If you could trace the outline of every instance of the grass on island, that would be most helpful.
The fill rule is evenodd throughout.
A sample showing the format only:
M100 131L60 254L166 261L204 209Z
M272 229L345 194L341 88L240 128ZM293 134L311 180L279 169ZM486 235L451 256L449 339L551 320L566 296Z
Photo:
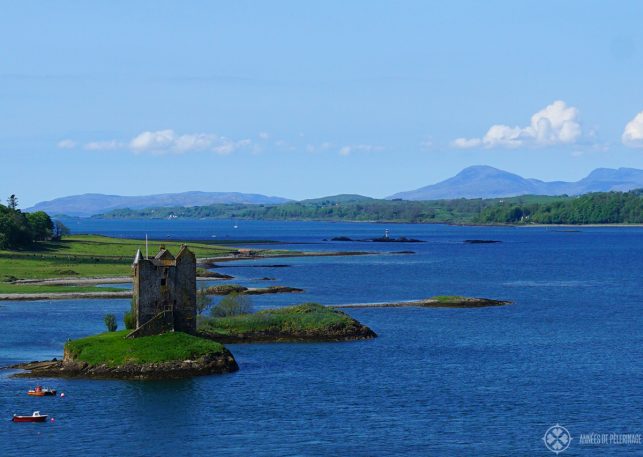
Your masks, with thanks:
M430 300L434 300L440 303L451 304L461 303L461 302L469 300L467 297L461 296L441 295L437 295L439 296L434 296L429 299Z
M67 342L65 348L75 360L86 362L93 365L100 364L105 364L109 366L116 366L128 363L138 364L190 360L194 360L207 354L220 353L224 352L224 346L220 343L179 332L172 332L159 335L130 339L124 338L131 330L124 330L113 332L108 332Z
M145 240L121 239L92 235L75 235L66 237L59 241L38 242L33 248L13 251L0 250L0 293L75 292L90 292L109 291L114 289L99 287L78 287L43 285L45 286L12 284L17 279L35 279L89 277L127 276L131 273L131 263L138 248L145 249ZM233 252L235 249L200 243L187 243L197 257L213 257ZM178 253L181 243L177 241L149 241L149 255L155 255L162 243L174 254Z
M328 329L351 325L355 322L351 317L340 311L314 303L306 303L298 305L260 311L252 314L245 314L231 317L205 318L201 319L199 326L200 330L213 335L222 335L226 336L259 332L269 332L294 333L317 331L323 331Z

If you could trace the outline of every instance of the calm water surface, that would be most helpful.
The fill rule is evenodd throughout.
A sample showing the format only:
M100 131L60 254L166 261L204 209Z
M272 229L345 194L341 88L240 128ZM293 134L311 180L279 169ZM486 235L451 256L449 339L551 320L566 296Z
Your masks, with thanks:
M551 455L541 440L547 427L559 423L568 428L575 440L563 455L643 455L643 446L589 446L577 443L581 433L643 433L643 228L583 228L577 233L541 228L490 228L332 223L257 222L235 221L116 221L68 220L74 231L143 238L146 232L154 238L275 240L287 243L282 247L311 250L367 250L379 253L371 256L242 261L217 270L235 276L235 283L262 286L278 284L304 288L306 293L252 297L256 309L309 301L333 304L415 299L440 294L460 294L513 300L512 306L482 309L349 309L350 314L380 334L372 341L344 343L229 345L241 368L235 374L162 382L44 380L66 394L65 398L28 398L24 392L34 383L0 374L0 455L231 455ZM0 365L61 356L64 340L102 331L104 313L121 315L129 307L129 300L74 300L66 301L0 302ZM342 234L356 239L380 236L387 227L393 236L410 236L427 242L411 244L347 243L322 241ZM37 409L56 418L49 424L13 424L9 420L13 413L29 413ZM503 243L471 245L462 241L475 238L494 239ZM412 249L412 255L390 253Z

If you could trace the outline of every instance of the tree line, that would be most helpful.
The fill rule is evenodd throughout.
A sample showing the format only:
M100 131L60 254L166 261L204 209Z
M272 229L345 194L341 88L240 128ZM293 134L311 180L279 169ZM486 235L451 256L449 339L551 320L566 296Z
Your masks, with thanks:
M617 223L643 223L643 189L629 192L606 192L587 194L578 197L562 196L524 196L501 199L463 199L424 201L382 200L375 199L335 200L331 198L271 205L233 204L220 204L190 207L152 208L136 210L128 209L119 209L103 215L94 216L100 218L212 218L223 219L280 220L361 221L418 223L509 224L582 224Z
M467 221L480 211L480 205L488 204L481 200L446 200L437 202L395 201L369 199L363 200L339 202L333 201L298 202L271 205L241 204L217 204L205 206L187 207L155 208L137 210L127 209L119 209L95 217L104 218L171 218L175 217L188 218L248 219L253 220L305 220L407 222L417 223Z
M16 249L30 246L35 242L55 239L59 239L70 232L60 221L53 221L47 213L40 211L29 213L23 213L18 207L18 200L15 195L11 195L7 200L7 206L0 204L0 249Z
M614 223L629 224L643 224L643 188L629 192L603 192L586 194L578 197L544 203L535 203L523 205L509 203L496 205L483 209L475 221L480 223L535 224L610 224Z

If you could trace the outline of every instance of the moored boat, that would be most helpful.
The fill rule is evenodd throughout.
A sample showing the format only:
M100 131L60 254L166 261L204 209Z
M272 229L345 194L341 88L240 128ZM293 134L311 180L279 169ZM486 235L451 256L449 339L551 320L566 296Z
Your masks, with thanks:
M39 411L35 411L31 416L23 416L14 414L12 420L14 422L45 422L47 419L48 415L41 415Z
M56 394L56 390L54 389L44 388L41 386L36 386L35 389L27 391L28 395L33 396L55 396Z

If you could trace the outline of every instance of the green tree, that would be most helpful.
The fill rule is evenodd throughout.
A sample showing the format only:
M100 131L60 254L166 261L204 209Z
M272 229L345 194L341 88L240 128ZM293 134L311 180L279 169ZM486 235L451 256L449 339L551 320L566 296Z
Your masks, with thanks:
M33 240L33 235L31 227L25 215L18 210L13 209L0 205L0 234L2 234L0 248L5 249L12 249L31 244Z
M31 227L34 241L42 241L51 239L53 232L54 224L48 214L42 211L39 211L27 214L27 219Z
M132 296L130 306L130 310L126 311L124 315L124 323L126 329L135 329L137 325L136 312L136 299Z
M252 312L252 304L249 296L233 293L224 297L212 309L210 314L214 317L227 317L253 313Z
M126 311L124 314L124 324L126 329L135 329L136 327L136 320L135 316L131 310L130 311Z
M104 322L109 332L114 332L116 331L118 326L116 318L117 317L113 314L106 314L104 317Z
M60 240L63 236L67 236L71 233L70 229L66 226L60 221L58 220L53 221L52 239L55 240Z
M15 194L13 194L9 196L7 200L8 205L7 205L10 210L16 211L18 207L18 200Z
M197 293L196 304L197 314L200 315L204 314L212 305L212 301L211 297L209 297L207 293L207 288L201 287Z

